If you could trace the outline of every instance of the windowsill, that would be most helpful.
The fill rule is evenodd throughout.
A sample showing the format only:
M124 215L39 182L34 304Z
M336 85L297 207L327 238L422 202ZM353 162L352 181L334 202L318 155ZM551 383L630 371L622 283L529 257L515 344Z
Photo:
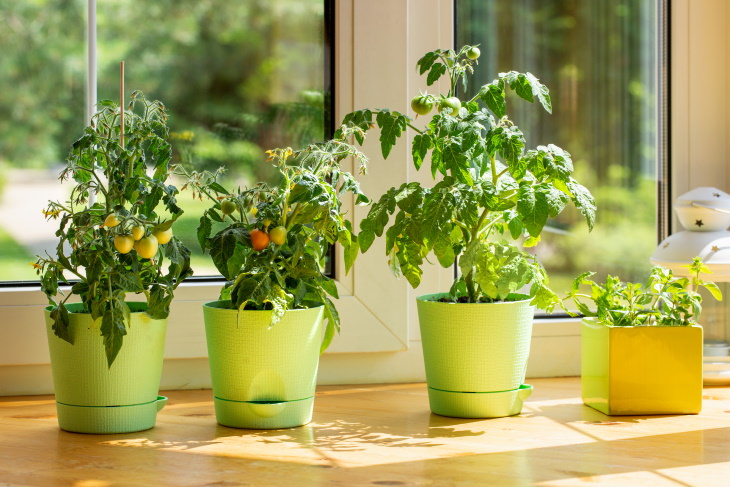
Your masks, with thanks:
M0 306L4 307L5 318L0 327L0 395L45 394L52 392L53 388L42 310L47 304L45 296L36 288L0 288ZM210 387L210 380L202 308L202 304L217 299L221 284L217 282L183 283L178 290L169 321L161 389L196 389ZM422 382L425 378L420 340L416 328L411 330L404 349L375 352L357 347L358 340L344 335L348 333L367 334L368 330L358 329L358 323L343 322L343 335L336 337L332 347L321 358L318 379L319 384ZM537 318L534 322L531 352L527 372L527 377L556 377L576 375L580 373L580 322L576 319ZM344 353L337 349L338 339L354 344ZM379 337L371 340L378 343Z
M727 412L730 408L730 388L706 388L702 413L688 416L610 417L581 404L579 378L531 380L536 389L519 416L486 420L448 418L430 414L424 384L318 387L313 423L299 428L271 431L237 430L216 425L210 390L168 392L170 402L159 414L156 428L138 433L114 436L80 435L58 430L52 396L0 398L0 417L7 446L0 448L0 455L8 459L0 468L0 478L12 485L81 485L81 479L100 485L159 485L162 478L165 485L239 484L243 471L248 484L273 485L283 482L298 485L484 485L573 485L587 483L616 486L653 485L722 485L727 468Z

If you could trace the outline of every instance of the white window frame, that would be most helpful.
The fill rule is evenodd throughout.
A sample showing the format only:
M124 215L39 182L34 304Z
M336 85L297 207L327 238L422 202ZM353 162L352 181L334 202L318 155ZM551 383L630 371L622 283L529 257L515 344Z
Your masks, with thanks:
M730 171L726 166L729 97L725 95L730 78L730 34L730 8L724 0L693 0L672 0L671 41L671 140L672 198L696 186L730 186ZM413 67L422 52L453 43L453 0L336 0L336 93L336 117L363 106L387 106L406 110L410 94L424 87ZM451 278L449 270L428 269L422 286L415 291L390 275L377 244L359 260L350 276L337 276L343 297L339 306L343 314L343 331L321 362L319 380L321 384L346 383L411 382L425 380L415 306L415 295L447 289ZM52 386L42 311L46 304L45 296L36 288L0 288L0 395L50 393ZM201 304L217 298L219 283L185 283L178 288L170 317L162 389L210 387ZM580 369L580 325L578 320L536 319L528 375L534 377L579 375ZM427 177L412 170L407 153L408 144L400 143L386 163L372 156L370 173L362 184L367 193L377 195L395 183ZM377 141L370 140L367 153L378 154ZM364 216L361 209L352 208L356 221Z

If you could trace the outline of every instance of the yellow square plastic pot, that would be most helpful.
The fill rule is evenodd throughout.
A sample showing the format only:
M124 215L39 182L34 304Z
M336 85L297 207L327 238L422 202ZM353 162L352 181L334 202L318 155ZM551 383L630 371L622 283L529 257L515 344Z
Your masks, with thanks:
M701 326L679 327L653 326L619 327L607 326L593 320L585 319L582 326L582 397L585 404L608 415L693 414L699 413L702 405L702 369L703 334Z

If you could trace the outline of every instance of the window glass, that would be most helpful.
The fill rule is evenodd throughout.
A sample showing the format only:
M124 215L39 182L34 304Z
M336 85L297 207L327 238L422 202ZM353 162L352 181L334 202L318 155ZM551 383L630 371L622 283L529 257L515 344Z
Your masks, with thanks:
M456 26L457 46L479 43L481 52L475 78L480 85L491 81L498 72L514 70L531 72L550 88L554 114L547 114L540 108L513 97L507 112L525 134L528 148L553 143L570 152L576 169L575 178L591 190L597 201L597 224L590 234L581 216L567 211L549 223L536 250L550 275L552 287L557 291L565 290L574 277L587 270L596 271L600 280L608 273L627 279L643 281L650 267L649 259L657 244L657 139L658 135L657 96L657 4L651 0L456 0ZM468 86L470 97L480 86Z
M37 0L33 1L0 0L0 129L0 280L22 280L37 279L32 265L36 254L54 248L55 223L48 226L42 213L46 199L64 197L64 190L56 179L72 136L80 133L84 126L85 96L85 29L68 26L84 26L87 6L83 0L62 2Z
M263 151L280 146L298 147L323 138L330 97L326 91L324 17L324 0L254 0L235 2L223 0L116 0L97 3L98 100L119 100L119 61L125 60L125 91L141 90L150 99L159 99L167 106L176 160L188 162L196 169L226 168L224 185L237 186L274 177ZM6 181L0 212L0 256L12 265L0 265L0 280L36 279L30 264L34 254L55 248L53 236L57 222L44 226L41 212L48 197L64 199L55 177L68 149L83 128L85 68L85 1L36 0L31 2L0 0L0 40L4 53L0 61L0 108L7 116L0 117L0 187ZM208 256L202 256L195 235L199 215L208 203L194 200L188 191L178 197L186 213L175 225L176 233L192 251L192 264L197 276L217 274ZM18 213L17 206L31 209L39 233L38 242L29 243L13 222L29 221ZM20 205L15 201L25 180L33 191Z

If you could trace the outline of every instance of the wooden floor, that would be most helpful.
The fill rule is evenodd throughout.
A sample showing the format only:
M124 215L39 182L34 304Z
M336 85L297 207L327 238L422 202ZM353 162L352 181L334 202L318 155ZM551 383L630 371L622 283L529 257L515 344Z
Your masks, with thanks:
M321 387L318 391L313 422L306 427L273 431L239 430L216 425L210 391L171 391L168 406L159 414L157 427L141 433L103 436L66 433L58 429L52 396L0 398L0 486L58 486L71 487L168 486L223 487L246 486L604 486L730 486L730 388L706 388L703 412L697 416L608 417L581 404L578 378L531 380L536 389L520 416L489 420L469 420L441 417L430 414L423 384Z

